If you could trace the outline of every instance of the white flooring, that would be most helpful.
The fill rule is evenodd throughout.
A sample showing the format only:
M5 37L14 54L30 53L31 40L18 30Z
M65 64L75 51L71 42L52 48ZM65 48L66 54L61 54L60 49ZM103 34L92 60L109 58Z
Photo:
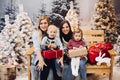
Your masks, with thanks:
M87 76L87 80L109 80L108 77L108 75L101 75L93 74L95 75L91 75ZM16 80L28 80L27 71L28 70L23 70L18 73L17 74ZM114 66L113 71L113 80L120 80L120 66L118 67L119 66Z

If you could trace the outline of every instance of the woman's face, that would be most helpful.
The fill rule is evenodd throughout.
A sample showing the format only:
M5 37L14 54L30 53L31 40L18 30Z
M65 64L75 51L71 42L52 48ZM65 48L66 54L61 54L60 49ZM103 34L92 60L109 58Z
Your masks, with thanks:
M70 29L68 24L66 23L64 23L62 27L62 32L67 35L69 33Z
M40 25L39 25L41 30L43 31L47 31L48 27L48 23L46 19L42 19L44 20L41 20Z

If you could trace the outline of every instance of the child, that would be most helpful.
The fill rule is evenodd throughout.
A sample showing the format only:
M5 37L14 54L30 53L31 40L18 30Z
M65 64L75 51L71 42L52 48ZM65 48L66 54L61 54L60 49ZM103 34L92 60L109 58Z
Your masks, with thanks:
M57 27L54 25L50 25L48 28L47 34L49 34L45 37L44 37L41 43L41 49L44 50L54 50L58 49L63 50L62 44L61 44L60 40L56 37L57 31ZM59 63L58 65L59 61L62 67L63 66L63 62L61 57L60 60L56 59L44 59L45 62L47 66L44 67L42 72L41 73L41 80L47 80L48 75L50 68L53 70L53 75L55 80L61 80L61 77L57 74L58 70L60 73L59 69L60 71Z
M72 49L76 49L81 47L85 47L86 46L84 42L82 36L83 38L82 34L83 36L82 31L81 29L76 29L73 33L73 38L70 40L69 41L67 47L69 50ZM74 76L78 76L78 72L80 63L80 57L83 57L81 56L79 57L77 57L71 58L71 63L72 73ZM83 54L83 56L84 56L84 55Z

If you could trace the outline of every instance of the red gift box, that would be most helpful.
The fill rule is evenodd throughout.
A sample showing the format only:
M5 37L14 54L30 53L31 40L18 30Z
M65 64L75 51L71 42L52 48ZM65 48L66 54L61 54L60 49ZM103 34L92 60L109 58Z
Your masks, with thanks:
M104 57L110 57L110 55L108 51L109 50L113 48L112 44L108 42L107 43L103 42L102 43L98 43L94 45L89 47L88 52L88 56L87 54L88 58L88 61L92 64L96 64L96 60L95 59L98 55L99 57L99 55L100 50L103 55L105 52L105 55Z
M61 50L43 50L42 52L42 56L47 59L59 58L62 57L63 53L63 51Z

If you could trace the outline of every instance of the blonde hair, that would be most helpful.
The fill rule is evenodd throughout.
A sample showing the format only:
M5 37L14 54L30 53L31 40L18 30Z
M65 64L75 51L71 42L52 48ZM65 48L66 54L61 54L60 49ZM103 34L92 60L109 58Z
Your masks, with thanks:
M37 29L37 35L39 43L41 43L41 41L43 37L42 30L41 32L40 25L42 20L46 20L48 22L48 26L50 24L50 20L49 20L48 16L40 16L37 22L37 26L38 24Z
M48 28L48 30L53 29L57 31L57 27L54 25L49 25Z

